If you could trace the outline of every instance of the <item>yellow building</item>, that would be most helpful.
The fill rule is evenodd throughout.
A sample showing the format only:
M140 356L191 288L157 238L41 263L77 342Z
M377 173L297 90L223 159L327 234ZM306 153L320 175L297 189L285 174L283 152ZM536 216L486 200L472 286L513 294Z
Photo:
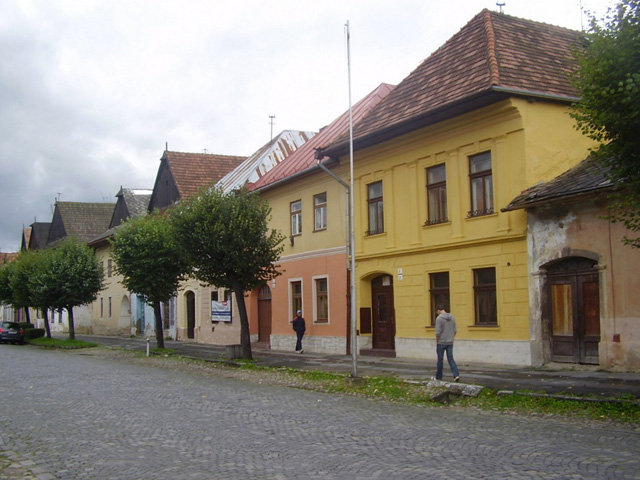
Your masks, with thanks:
M354 128L354 166L357 299L361 353L368 354L435 359L435 303L444 303L457 319L456 358L462 362L528 365L544 362L530 323L529 284L526 213L499 211L527 187L553 178L585 158L591 143L575 129L568 108L576 94L570 85L569 74L576 65L571 53L580 42L580 33L484 10L417 68ZM340 161L338 176L348 179L349 141L345 137L322 151L326 155Z

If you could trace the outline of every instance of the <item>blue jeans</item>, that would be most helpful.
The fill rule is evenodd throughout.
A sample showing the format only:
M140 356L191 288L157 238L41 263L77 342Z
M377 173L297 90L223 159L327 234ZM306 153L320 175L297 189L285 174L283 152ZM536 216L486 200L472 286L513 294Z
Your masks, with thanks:
M437 344L437 369L435 378L442 381L443 375L443 364L444 354L446 350L448 363L454 378L459 376L459 372L455 361L453 355L453 344L449 345Z
M305 332L298 331L296 332L297 338L296 347L295 351L297 352L301 350L302 350L302 340Z

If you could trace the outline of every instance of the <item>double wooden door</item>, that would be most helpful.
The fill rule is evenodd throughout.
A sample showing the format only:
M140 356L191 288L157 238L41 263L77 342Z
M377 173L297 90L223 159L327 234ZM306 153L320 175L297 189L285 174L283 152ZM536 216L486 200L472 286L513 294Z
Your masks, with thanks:
M599 282L598 273L592 267L586 259L571 259L560 264L548 271L547 281L550 304L551 333L553 361L562 362L590 364L599 364L598 348L600 340L600 321Z

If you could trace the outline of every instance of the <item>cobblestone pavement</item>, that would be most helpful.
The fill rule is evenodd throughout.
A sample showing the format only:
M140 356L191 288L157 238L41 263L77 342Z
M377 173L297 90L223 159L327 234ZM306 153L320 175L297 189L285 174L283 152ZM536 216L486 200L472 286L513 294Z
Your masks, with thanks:
M129 362L86 354L54 351L9 345L0 347L0 363L3 367L0 395L0 466L9 462L26 476L12 478L117 480L210 479L546 479L640 479L640 430L636 427L542 417L523 417L451 407L417 407L238 380L219 374L204 375L197 371L165 369L143 362ZM9 478L10 467L0 471L0 478Z

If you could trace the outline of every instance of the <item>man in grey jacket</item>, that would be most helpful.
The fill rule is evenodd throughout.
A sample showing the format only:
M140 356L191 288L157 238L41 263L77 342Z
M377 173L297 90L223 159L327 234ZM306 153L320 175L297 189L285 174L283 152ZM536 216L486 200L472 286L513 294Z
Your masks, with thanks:
M446 352L448 362L455 382L459 382L459 372L453 354L453 348L454 338L457 332L456 323L454 316L446 311L442 304L437 304L436 309L437 315L435 329L437 348L437 367L435 380L442 380L443 376L443 365L444 353Z

